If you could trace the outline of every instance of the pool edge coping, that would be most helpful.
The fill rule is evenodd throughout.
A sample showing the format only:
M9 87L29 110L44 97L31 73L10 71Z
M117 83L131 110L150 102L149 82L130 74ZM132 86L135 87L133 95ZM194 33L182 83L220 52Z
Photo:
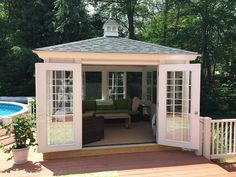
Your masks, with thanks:
M18 115L23 114L29 111L29 106L26 104L15 102L1 101L0 102L0 103L7 104L15 105L20 106L23 108L23 109L15 113L5 116L0 116L0 119L4 118L2 119L8 119Z

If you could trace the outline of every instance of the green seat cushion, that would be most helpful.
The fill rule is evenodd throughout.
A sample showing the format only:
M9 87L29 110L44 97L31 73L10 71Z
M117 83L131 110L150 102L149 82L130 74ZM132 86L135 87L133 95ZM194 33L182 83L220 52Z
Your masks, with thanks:
M130 109L131 105L131 100L127 99L120 99L112 101L114 102L115 108L115 109L119 110L117 109Z
M125 109L120 109L116 110L98 110L94 113L97 114L111 114L115 113L113 114L118 113L126 113L131 115L135 115L139 113L137 112L132 112L131 110Z
M88 111L95 111L96 109L96 101L94 100L83 100L82 105L83 109L83 113L87 112Z
M97 110L114 110L115 108L113 104L111 105L99 105L95 106L97 107Z

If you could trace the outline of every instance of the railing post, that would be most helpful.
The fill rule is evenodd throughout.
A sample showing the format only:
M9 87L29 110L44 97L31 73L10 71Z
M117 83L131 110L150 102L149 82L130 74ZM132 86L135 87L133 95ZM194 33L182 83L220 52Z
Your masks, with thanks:
M208 117L204 117L204 122L203 120L204 126L204 128L203 133L204 131L203 138L203 156L208 159L210 160L210 156L211 156L210 152L211 144L211 121L212 119Z
M32 111L32 105L30 104L33 99L34 98L29 97L28 99L27 97L27 104L29 108L29 112L31 116L33 112L32 113L33 109Z
M199 122L200 120L199 125L200 123L199 129L200 127L199 134L199 149L195 151L195 154L198 156L202 156L203 154L203 131L204 127L203 129L204 123L204 118L202 117L200 117Z

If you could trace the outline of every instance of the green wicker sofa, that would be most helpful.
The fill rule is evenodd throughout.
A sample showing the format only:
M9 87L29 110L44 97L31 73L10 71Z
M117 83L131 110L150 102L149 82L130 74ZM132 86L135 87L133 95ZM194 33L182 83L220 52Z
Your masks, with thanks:
M133 119L135 119L135 117L139 116L139 111L132 111L132 100L128 99L119 99L117 100L112 100L114 101L108 100L98 100L100 101L92 100L83 100L83 113L93 111L95 115L98 114L110 114L121 113L125 113L129 114L132 118Z

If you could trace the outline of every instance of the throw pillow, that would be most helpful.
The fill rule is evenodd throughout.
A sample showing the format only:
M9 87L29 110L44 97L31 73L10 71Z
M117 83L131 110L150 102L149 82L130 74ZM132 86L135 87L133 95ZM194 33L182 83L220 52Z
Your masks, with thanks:
M132 111L135 112L137 111L140 104L142 104L142 99L141 101L138 97L134 97L132 103Z
M82 114L83 119L84 118L93 117L94 115L94 111L89 111Z

